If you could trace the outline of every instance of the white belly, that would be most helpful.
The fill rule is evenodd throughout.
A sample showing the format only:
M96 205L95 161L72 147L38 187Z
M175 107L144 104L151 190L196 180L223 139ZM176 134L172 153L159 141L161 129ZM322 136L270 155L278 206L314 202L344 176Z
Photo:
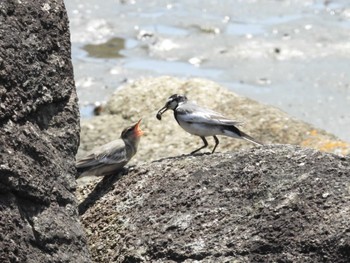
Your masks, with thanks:
M179 123L182 128L189 133L194 135L206 137L209 136L219 135L223 135L224 134L221 128L220 127L206 124L194 123L190 123L182 121L179 118Z

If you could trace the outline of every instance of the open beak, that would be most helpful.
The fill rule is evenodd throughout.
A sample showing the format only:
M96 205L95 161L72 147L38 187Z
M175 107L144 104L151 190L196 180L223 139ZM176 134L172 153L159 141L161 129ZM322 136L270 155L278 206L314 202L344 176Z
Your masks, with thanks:
M159 110L156 116L157 119L160 120L161 120L161 116L164 112L168 110L169 109L165 106Z
M135 125L134 130L136 138L137 137L139 137L143 135L144 134L144 130L143 132L140 127L140 123L142 119L140 119Z

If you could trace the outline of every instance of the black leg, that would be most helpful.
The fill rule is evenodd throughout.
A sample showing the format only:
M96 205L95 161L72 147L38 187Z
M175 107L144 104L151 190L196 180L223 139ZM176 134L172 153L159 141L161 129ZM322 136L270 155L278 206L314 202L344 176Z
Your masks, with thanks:
M212 153L214 153L218 144L219 144L219 142L218 138L214 135L213 137L215 141L215 145L213 151L212 149Z
M200 137L202 140L204 144L203 146L199 148L194 151L191 152L191 154L193 154L204 148L208 146L208 143L206 139L205 138L205 137L200 136Z

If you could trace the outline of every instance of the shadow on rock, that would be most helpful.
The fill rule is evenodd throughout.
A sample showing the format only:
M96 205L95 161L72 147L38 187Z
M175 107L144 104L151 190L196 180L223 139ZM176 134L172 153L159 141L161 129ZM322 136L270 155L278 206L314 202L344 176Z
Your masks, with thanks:
M127 174L129 170L127 169L123 169L117 173L112 175L105 176L95 187L87 197L78 205L78 209L79 215L82 215L91 207L101 198L114 188L114 183L115 183L121 178Z

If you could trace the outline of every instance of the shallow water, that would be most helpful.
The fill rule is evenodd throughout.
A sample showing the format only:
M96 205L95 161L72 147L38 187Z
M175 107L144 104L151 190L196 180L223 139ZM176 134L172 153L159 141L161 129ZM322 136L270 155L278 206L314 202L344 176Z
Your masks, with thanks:
M167 75L182 77L198 77L210 79L219 83L237 93L280 108L292 115L329 131L350 142L350 62L350 5L347 0L321 1L241 0L162 1L108 0L104 1L90 0L65 0L70 21L72 52L76 83L83 116L87 117L92 113L90 103L103 101L121 85L141 77Z

